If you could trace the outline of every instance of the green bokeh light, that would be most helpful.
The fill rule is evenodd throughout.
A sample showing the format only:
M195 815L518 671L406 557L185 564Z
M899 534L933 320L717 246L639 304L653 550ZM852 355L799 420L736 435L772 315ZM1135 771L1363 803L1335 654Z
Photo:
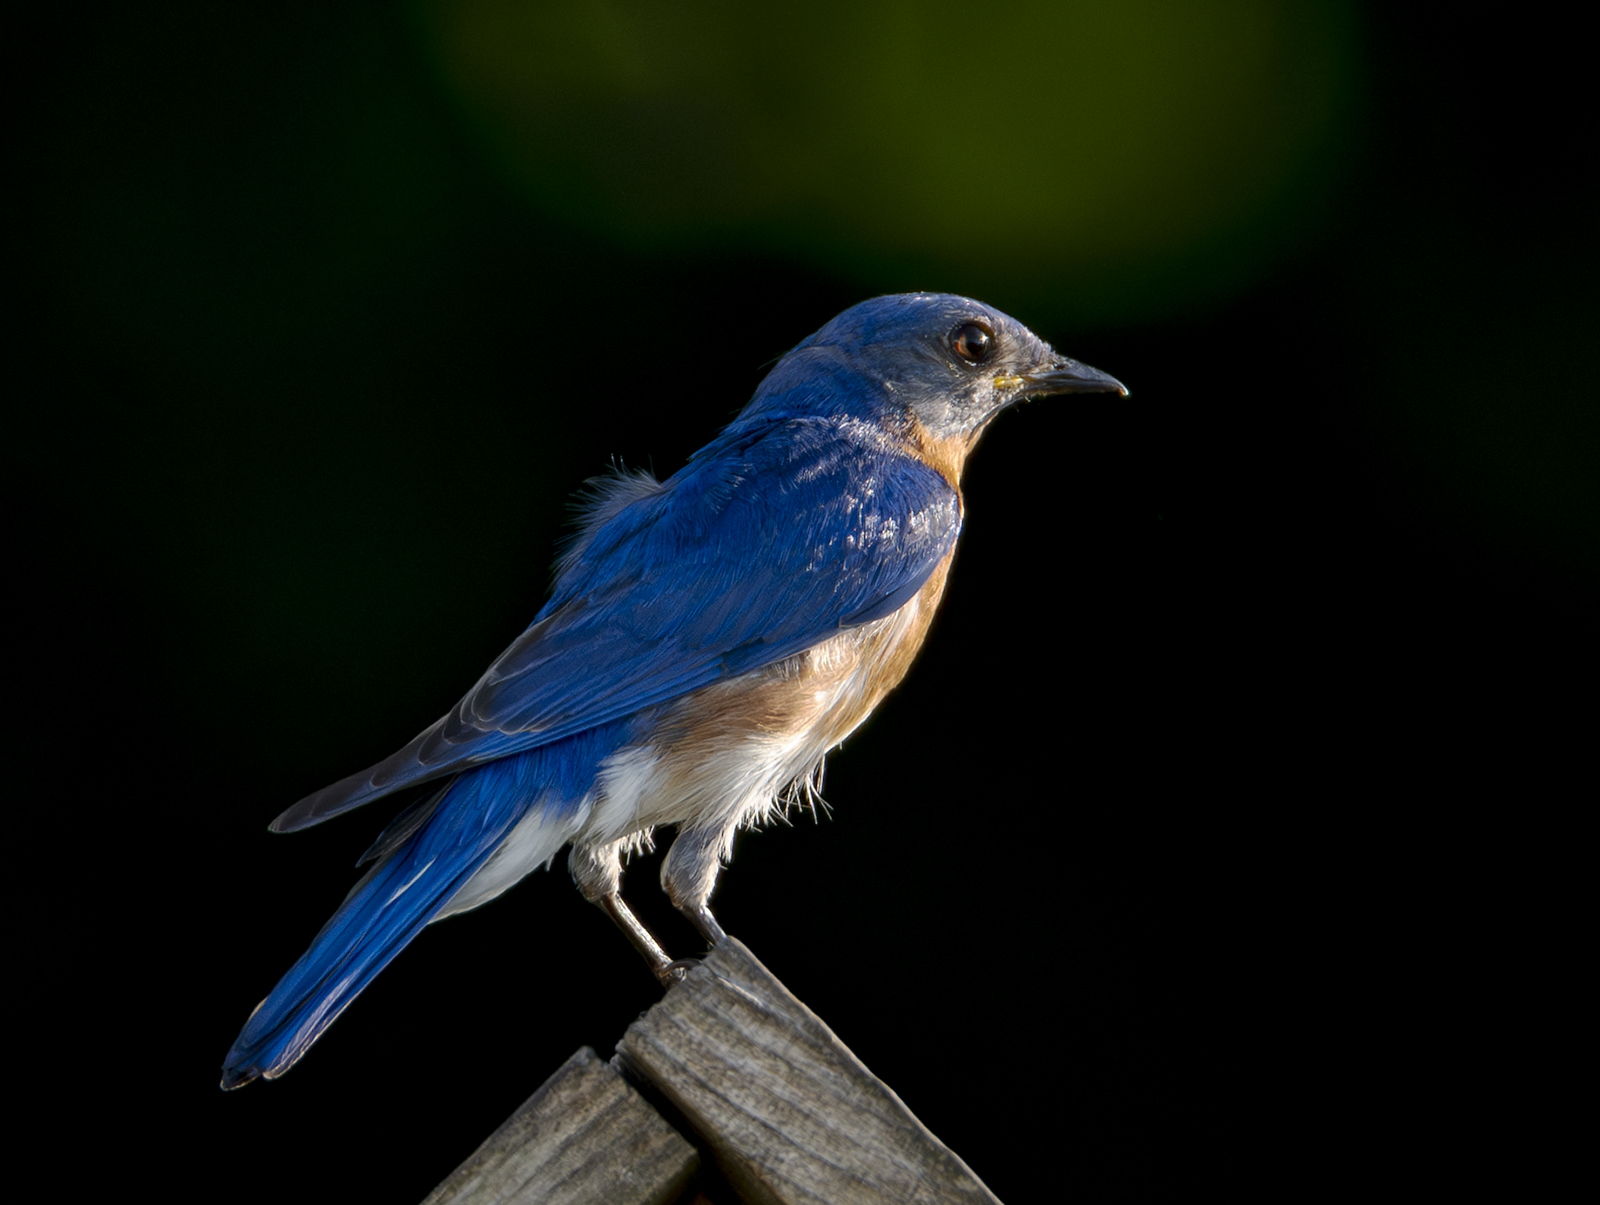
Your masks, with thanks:
M1250 282L1317 226L1343 155L1357 95L1359 53L1347 5L1256 0L1228 4L1128 3L809 5L801 12L731 4L532 6L503 0L426 4L423 25L449 87L529 198L551 214L639 248L698 243L789 254L870 285L906 272L1075 322L1131 320L1214 300Z

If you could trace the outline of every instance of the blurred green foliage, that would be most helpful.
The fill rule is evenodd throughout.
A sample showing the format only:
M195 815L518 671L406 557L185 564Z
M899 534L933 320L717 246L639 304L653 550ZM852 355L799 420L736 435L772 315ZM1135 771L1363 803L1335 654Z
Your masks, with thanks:
M1063 2L865 4L844 0L793 7L719 2L665 5L628 0L582 5L527 4L516 0L431 1L420 10L447 84L530 199L546 212L632 246L742 247L802 257L871 291L880 280L909 274L980 296L1008 296L1035 321L1124 322L1180 311L1250 284L1325 218L1330 184L1344 166L1358 98L1360 55L1350 5L1334 0Z
M550 252L577 233L620 255L765 257L838 280L847 297L926 286L982 296L1045 327L1119 326L1195 312L1247 289L1303 249L1343 210L1361 133L1363 60L1359 21L1344 0L997 4L811 4L796 10L730 3L553 5L494 0L417 1L406 16L360 4L252 13L191 4L109 18L83 38L52 116L66 135L41 144L56 252L108 336L186 363L319 341L386 325L396 308L432 306L459 264L491 260L508 221L545 229ZM485 179L498 170L525 210L509 217Z

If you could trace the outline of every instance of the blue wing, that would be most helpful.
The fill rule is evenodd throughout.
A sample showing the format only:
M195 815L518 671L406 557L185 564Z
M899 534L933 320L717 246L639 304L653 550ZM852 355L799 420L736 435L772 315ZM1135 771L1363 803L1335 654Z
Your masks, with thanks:
M502 654L458 705L394 755L301 801L274 821L278 832L302 828L382 795L567 737L715 682L789 657L846 628L889 615L912 597L955 544L962 518L959 494L944 477L871 425L840 417L750 417L734 423L668 481L624 486L620 505L600 504L564 561L553 595L530 627Z

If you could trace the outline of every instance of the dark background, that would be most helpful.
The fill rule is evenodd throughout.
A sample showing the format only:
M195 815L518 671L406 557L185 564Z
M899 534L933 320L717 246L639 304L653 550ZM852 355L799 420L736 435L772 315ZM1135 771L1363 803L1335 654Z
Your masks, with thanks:
M659 993L639 961L559 870L421 936L284 1080L223 1096L214 1083L236 1029L343 896L384 807L287 839L264 830L282 807L392 750L448 707L537 610L574 489L614 460L670 473L743 404L773 358L855 300L915 288L972 293L1130 385L1132 398L1049 399L1003 417L969 466L967 530L941 618L905 687L829 763L830 817L742 837L717 913L1003 1200L1033 1200L1049 1178L1101 1198L1175 1185L1363 1182L1388 1158L1475 1164L1469 1117L1496 1107L1501 1013L1562 999L1539 952L1573 888L1559 861L1592 784L1596 465L1593 137L1569 32L1520 14L1513 26L1441 28L1389 5L807 5L803 19L716 5L544 7L482 2L72 9L30 36L13 234L14 528L30 625L20 640L19 966L44 1114L132 1140L116 1174L235 1199L420 1199L580 1044L603 1054ZM630 897L676 953L696 943L659 897L654 859L630 872ZM1523 1054L1552 1038L1518 1021Z

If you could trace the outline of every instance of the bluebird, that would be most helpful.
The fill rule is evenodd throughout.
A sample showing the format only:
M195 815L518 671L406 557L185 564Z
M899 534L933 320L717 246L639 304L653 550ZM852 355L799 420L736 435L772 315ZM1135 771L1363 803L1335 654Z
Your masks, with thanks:
M824 754L855 730L906 673L940 600L963 519L962 468L977 439L996 414L1022 399L1049 394L1128 392L1112 377L1060 355L1014 319L970 299L937 293L883 296L848 309L783 356L736 419L667 480L622 473L595 483L575 536L557 564L553 592L534 620L451 710L385 761L304 798L273 821L275 832L295 831L399 790L435 783L385 829L361 860L372 866L245 1025L223 1063L223 1089L285 1073L338 1015L427 923L485 904L570 845L569 868L580 891L609 914L666 985L682 972L620 897L624 858L649 844L658 825L677 829L660 874L667 896L712 946L726 938L708 903L737 829L771 819L814 781Z

